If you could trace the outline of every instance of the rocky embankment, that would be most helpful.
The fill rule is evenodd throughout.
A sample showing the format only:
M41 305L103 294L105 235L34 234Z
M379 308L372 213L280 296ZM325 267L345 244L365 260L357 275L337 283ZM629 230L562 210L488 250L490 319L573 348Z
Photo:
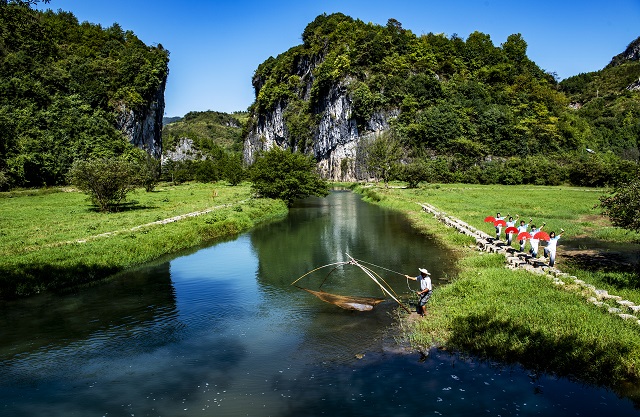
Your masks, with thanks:
M473 237L476 241L475 248L480 251L491 253L499 253L505 256L506 267L513 269L522 269L534 274L545 275L557 286L567 291L573 292L585 298L587 302L605 310L609 313L614 314L625 320L632 320L640 325L638 317L640 310L640 306L619 296L610 294L605 290L599 289L592 285L584 282L577 277L563 272L555 267L550 267L544 258L534 258L530 254L519 251L502 241L498 240L460 220L450 216L427 203L418 203L424 212L429 213L447 226L455 228L461 233Z

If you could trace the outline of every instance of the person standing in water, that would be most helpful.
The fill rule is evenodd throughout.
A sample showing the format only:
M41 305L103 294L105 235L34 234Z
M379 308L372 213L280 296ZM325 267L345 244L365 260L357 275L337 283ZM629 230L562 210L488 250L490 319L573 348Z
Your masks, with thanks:
M420 296L418 304L421 316L426 316L426 302L430 299L432 292L432 283L430 278L430 274L428 270L423 268L419 268L420 276L419 274L416 278L405 274L405 278L417 281L420 285L420 290L415 292Z

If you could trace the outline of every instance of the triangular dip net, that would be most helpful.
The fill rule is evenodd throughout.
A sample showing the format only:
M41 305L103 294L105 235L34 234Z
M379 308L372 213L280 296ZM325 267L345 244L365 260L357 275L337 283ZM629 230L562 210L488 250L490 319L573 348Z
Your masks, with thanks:
M296 287L308 292L314 295L323 301L337 306L343 309L361 311L370 311L378 304L386 300L383 298L364 297L352 296L346 296L319 291L312 290L302 287L296 285Z
M333 294L318 290L311 290L294 284L306 276L320 269L331 266L336 266L327 277L339 266L350 265L355 265L364 271L366 275L374 281L379 286L381 290L392 298L403 308L410 313L410 310L397 299L397 295L393 290L380 276L358 262L358 261L347 254L352 261L346 262L338 262L322 266L306 273L294 281L291 285L308 292L314 295L323 301L337 306L343 309L361 311L370 311L378 304L386 300L384 298L380 298L353 296L346 296ZM384 282L386 287L381 284L380 281Z

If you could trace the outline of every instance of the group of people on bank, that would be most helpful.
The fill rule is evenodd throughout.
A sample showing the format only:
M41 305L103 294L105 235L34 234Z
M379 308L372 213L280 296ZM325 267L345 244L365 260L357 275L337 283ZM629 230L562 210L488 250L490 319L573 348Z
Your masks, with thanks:
M540 240L546 241L546 245L543 249L543 256L549 259L549 267L555 266L557 243L564 231L562 228L558 234L553 230L548 234L539 234L547 223L543 222L539 227L535 225L530 217L528 224L523 220L519 220L519 225L515 226L520 216L513 217L508 214L504 218L499 211L494 219L494 222L497 241L501 238L503 226L505 227L505 237L507 245L511 246L514 236L518 239L520 247L519 250L524 253L527 240L529 243L529 252L534 258L538 258L538 253ZM518 230L516 234L514 228Z

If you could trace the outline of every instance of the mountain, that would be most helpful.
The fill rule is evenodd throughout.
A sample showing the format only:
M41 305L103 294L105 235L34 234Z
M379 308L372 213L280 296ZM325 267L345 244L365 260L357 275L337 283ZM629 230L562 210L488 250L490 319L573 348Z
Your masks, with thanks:
M214 157L221 152L241 152L243 144L243 128L249 115L243 111L232 114L214 111L188 112L184 117L165 126L162 133L163 153L163 160L169 160L202 159L208 157Z
M163 117L162 123L163 125L164 126L168 124L176 122L181 120L183 118L179 116L174 116L176 117Z
M625 51L615 56L607 66L601 70L593 72L579 74L564 80L560 83L560 91L566 94L579 116L588 124L594 145L601 149L610 149L616 153L628 159L638 160L640 156L638 149L640 142L640 37L629 44Z
M260 151L276 146L314 155L324 177L336 180L358 180L370 177L362 162L371 143L386 135L399 142L406 162L446 158L449 170L465 170L492 160L503 161L513 158L551 157L561 165L583 154L585 148L624 155L632 144L620 141L591 123L591 115L571 107L571 94L526 56L527 44L520 34L512 34L499 46L494 45L489 35L474 31L467 39L430 33L417 36L392 18L384 26L363 22L340 13L320 15L304 29L301 43L275 57L271 57L258 66L252 79L255 93L244 148L244 161L250 164ZM619 82L625 65L618 65L614 76ZM629 108L631 119L638 120L640 112Z
M28 7L29 2L0 2L0 188L65 184L68 170L74 160L123 155L139 148L158 158L162 150L161 135L165 85L168 73L169 52L160 45L149 46L140 41L133 32L123 30L117 23L108 28L86 22L81 23L69 12L36 11Z

